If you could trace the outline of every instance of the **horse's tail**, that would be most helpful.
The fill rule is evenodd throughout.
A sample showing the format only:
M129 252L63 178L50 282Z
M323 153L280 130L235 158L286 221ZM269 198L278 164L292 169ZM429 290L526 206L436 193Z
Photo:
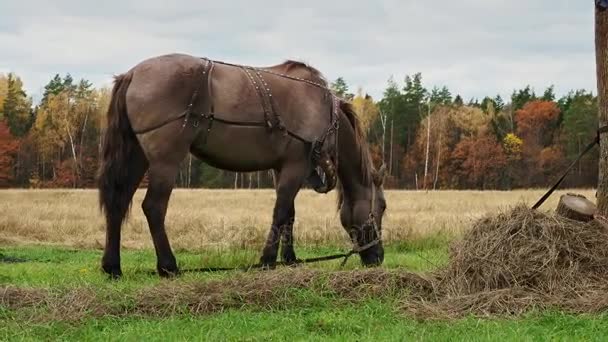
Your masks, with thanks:
M129 184L129 161L137 154L143 153L127 116L126 94L132 78L132 73L128 72L116 77L107 113L107 125L103 142L101 161L98 177L99 197L100 208L105 212L108 221L118 220L118 225L123 220L131 202L132 194L129 189L134 185Z

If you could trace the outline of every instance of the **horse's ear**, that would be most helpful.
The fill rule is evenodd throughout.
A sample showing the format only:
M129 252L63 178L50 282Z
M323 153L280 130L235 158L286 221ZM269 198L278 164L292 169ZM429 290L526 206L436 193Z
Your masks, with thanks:
M375 185L379 187L380 186L383 184L384 179L386 175L386 165L383 163L381 167L376 171L373 172L373 180Z

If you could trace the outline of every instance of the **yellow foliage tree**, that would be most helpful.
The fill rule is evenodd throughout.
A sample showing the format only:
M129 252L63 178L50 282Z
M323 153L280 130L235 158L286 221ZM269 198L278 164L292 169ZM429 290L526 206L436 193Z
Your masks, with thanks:
M367 132L372 123L375 121L378 116L379 112L378 106L374 102L372 98L368 95L363 93L362 88L359 88L356 95L352 101L353 106L358 115L360 119L363 130Z
M3 105L7 95L8 89L8 79L6 75L2 74L0 74L0 120L2 117L3 109Z
M508 133L503 140L503 147L505 152L510 159L520 159L521 157L523 142L518 136L512 133Z

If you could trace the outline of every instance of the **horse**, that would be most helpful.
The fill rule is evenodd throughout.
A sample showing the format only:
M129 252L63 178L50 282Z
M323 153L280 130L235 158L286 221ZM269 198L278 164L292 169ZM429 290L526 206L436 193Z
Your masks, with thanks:
M157 273L163 277L177 275L179 270L165 230L165 216L180 163L190 153L208 164L221 169L238 172L274 170L276 198L270 230L259 263L270 268L276 265L280 244L282 260L288 264L298 262L293 246L294 200L300 189L308 183L318 192L326 193L337 187L341 223L351 238L364 266L380 265L385 257L381 237L382 219L386 206L382 185L386 168L374 169L359 121L351 104L338 97L329 89L324 76L316 69L304 63L290 60L270 67L251 67L182 54L170 54L143 60L126 72L115 77L108 110L98 177L99 203L105 217L106 239L101 265L103 271L113 277L121 277L120 248L121 226L129 211L134 194L146 172L149 180L142 206L149 227L157 258Z

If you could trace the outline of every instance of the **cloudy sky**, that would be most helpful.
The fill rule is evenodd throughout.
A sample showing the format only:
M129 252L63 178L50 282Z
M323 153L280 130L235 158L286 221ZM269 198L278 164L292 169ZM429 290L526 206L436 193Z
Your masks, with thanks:
M164 1L156 0L87 1L77 0L1 0L0 5L0 72L13 71L23 78L29 93L39 98L43 87L55 73L70 73L76 78L84 77L99 85L109 85L112 75L125 71L141 60L155 55L176 52L253 65L277 64L287 58L303 60L318 68L330 79L343 76L354 91L358 86L376 97L381 95L390 76L401 82L406 74L421 72L426 86L447 85L454 94L462 94L465 99L499 93L506 97L515 89L530 84L540 93L550 84L555 84L557 93L562 94L573 88L596 89L593 32L593 2L589 0L435 0L343 1L327 0L281 1L213 0Z

